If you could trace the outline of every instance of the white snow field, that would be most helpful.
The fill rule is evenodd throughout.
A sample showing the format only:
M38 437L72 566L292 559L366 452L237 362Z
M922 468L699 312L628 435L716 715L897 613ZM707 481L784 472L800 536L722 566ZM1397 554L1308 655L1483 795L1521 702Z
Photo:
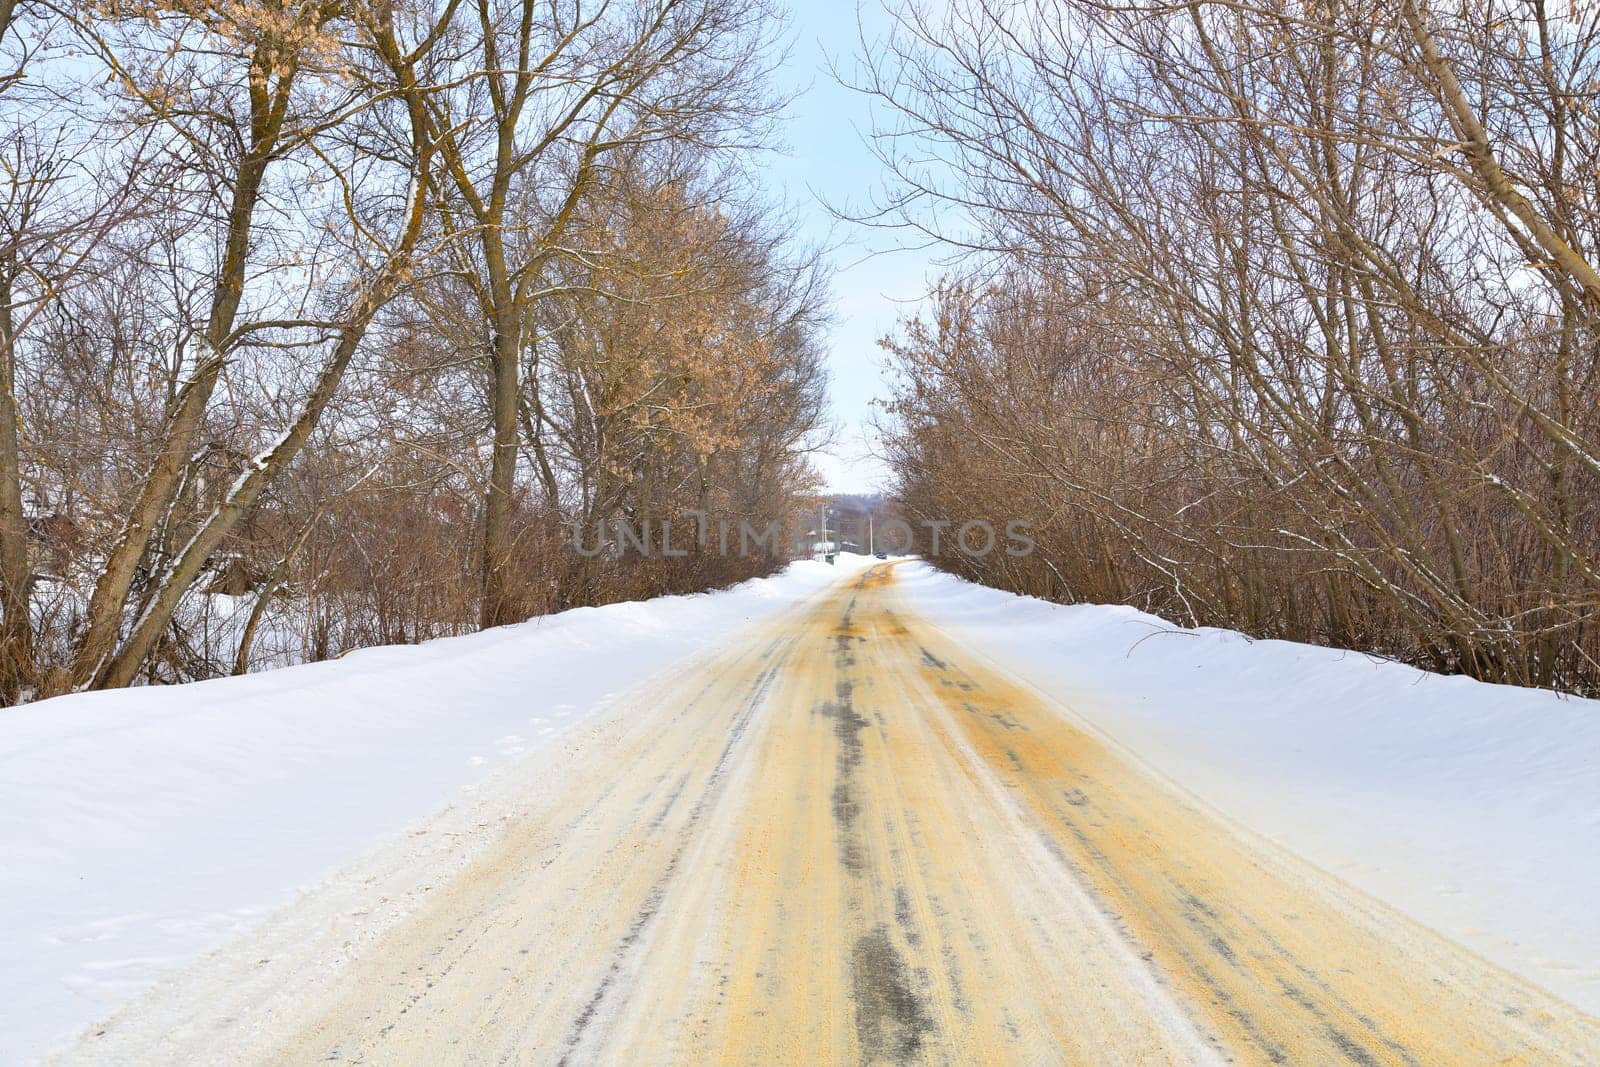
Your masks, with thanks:
M750 581L727 591L575 610L472 636L352 652L343 659L194 684L76 695L0 711L0 1063L11 1064L46 1056L183 964L234 938L387 838L422 833L433 815L523 758L565 743L613 697L741 627L773 615L836 580L841 569L806 560L773 578ZM402 852L392 859L400 884L441 860Z
M1600 701L1435 674L1360 654L1289 642L1253 640L1226 629L1189 630L1129 607L1053 604L966 583L919 563L899 567L901 593L927 620L1054 697L1146 763L1236 821L1591 1014L1600 1014Z
M561 788L553 768L581 762L621 695L744 626L775 615L872 560L845 556L837 568L810 561L725 592L574 611L475 636L352 653L341 660L192 685L79 695L0 713L0 1064L40 1059L137 997L164 998L165 1010L137 1013L164 1027L196 994L183 965L218 949L235 998L294 997L278 976L302 973L286 957L307 952L333 983L345 948L410 907L516 816L516 789ZM1356 654L1176 626L1126 607L1057 606L968 584L915 561L897 568L902 596L930 622L1056 698L1142 760L1230 817L1593 1014L1600 1007L1600 702L1438 676Z

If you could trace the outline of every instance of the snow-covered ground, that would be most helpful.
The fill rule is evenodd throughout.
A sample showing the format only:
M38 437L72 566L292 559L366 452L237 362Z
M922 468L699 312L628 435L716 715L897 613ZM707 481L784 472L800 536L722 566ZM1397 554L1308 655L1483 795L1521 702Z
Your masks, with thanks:
M384 840L402 835L528 756L561 744L615 696L743 626L771 616L836 579L841 569L806 560L774 578L750 581L730 591L576 610L473 636L354 652L339 660L190 685L76 695L0 712L0 1063L18 1063L49 1053L180 965L228 941Z
M972 585L919 563L898 568L902 592L927 620L1058 699L1150 765L1230 817L1594 1015L1600 1010L1600 701L1438 675L1352 653L1280 641L1253 641L1233 631L1187 630L1126 606L1060 606Z
M36 1059L160 982L169 1003L187 1003L179 966L219 947L242 997L293 996L264 964L307 943L368 937L411 905L516 811L516 789L560 787L556 768L604 740L620 696L745 625L773 616L869 560L844 555L836 569L812 561L723 593L583 609L476 636L353 653L338 661L192 685L73 696L0 713L0 1064ZM1139 757L1227 815L1592 1013L1600 1009L1600 702L1438 676L1344 652L1177 627L1126 607L1057 606L974 586L914 562L898 568L903 596L931 622L1063 702Z

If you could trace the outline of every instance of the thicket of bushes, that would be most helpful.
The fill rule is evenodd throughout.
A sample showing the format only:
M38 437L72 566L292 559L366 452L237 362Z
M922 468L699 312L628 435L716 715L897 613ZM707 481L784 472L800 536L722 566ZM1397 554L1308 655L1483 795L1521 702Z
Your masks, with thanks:
M1031 518L1039 549L1031 558L949 559L981 580L1053 598L1127 602L1184 622L1370 650L1491 680L1596 692L1600 684L1600 112L1600 14L1579 5L1259 2L1170 5L1044 2L1024 8L975 0L937 24L909 16L869 80L905 121L879 133L884 156L901 178L891 215L974 248L967 270L889 344L901 381L889 444L903 502L915 514Z

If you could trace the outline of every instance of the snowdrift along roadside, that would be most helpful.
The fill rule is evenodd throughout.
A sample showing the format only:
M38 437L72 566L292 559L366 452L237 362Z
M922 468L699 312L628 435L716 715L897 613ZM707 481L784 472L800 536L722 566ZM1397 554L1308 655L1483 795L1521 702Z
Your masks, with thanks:
M741 627L772 616L835 581L855 560L840 568L810 561L721 592L579 609L476 635L358 651L333 661L187 685L74 695L0 712L0 1063L19 1063L46 1054L144 991L164 975L234 937L383 840L396 836L535 751L556 743L613 697Z
M927 620L1063 703L1144 761L1230 817L1593 1015L1600 1011L1600 701L1438 675L1356 653L1280 641L1254 641L1232 630L1188 630L1130 607L1055 604L980 587L917 563L898 567L900 592Z

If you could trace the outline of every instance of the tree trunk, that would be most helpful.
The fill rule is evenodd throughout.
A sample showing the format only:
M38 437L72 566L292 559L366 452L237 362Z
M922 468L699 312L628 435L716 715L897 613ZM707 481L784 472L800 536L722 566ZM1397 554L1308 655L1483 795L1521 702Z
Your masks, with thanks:
M0 281L0 613L0 701L8 705L17 703L24 689L35 684L29 599L30 579L26 518L22 503L18 412L16 407L11 277L8 263L6 273Z
M520 398L517 332L514 315L502 315L493 340L491 398L493 449L486 505L483 551L483 574L480 625L486 628L519 621L512 570L514 536L513 513L516 468L519 445L518 411Z

